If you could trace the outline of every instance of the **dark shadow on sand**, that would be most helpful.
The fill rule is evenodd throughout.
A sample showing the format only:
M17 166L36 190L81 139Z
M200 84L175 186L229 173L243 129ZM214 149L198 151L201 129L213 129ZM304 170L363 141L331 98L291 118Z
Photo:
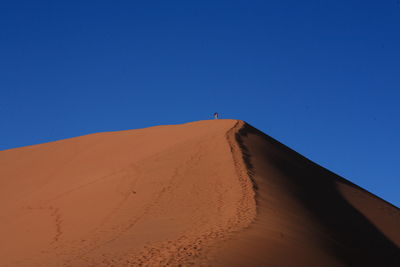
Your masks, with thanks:
M362 190L360 187L316 164L284 145L246 123L243 128L236 134L236 139L243 152L243 158L253 182L257 197L258 186L253 178L255 170L251 160L251 154L245 142L248 135L257 135L269 143L272 151L263 151L273 165L286 177L291 189L289 193L299 200L304 207L311 212L314 220L318 222L329 236L328 244L331 252L339 261L348 266L375 266L389 267L400 266L400 249L374 226L368 219L348 202L341 194L336 185L337 180ZM389 204L376 197L383 204Z

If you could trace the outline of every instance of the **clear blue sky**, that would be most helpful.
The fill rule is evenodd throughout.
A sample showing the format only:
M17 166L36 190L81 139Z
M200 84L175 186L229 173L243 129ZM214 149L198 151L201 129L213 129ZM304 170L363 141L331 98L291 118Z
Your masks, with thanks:
M246 121L316 162L400 207L400 0L357 0L300 1L296 0L248 1L150 1L37 1L1 0L0 6L0 150L40 143L97 132L147 127L155 125L180 123L211 118L213 112L218 111L223 118L241 119Z

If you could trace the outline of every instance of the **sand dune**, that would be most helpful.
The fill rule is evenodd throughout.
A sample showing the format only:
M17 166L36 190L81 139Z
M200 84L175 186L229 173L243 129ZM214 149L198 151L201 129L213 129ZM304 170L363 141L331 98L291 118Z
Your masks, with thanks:
M231 120L213 120L170 126L160 126L143 129L95 134L38 145L8 150L0 152L0 247L0 266L225 266L400 266L400 213L399 209L310 161L271 138L241 121Z

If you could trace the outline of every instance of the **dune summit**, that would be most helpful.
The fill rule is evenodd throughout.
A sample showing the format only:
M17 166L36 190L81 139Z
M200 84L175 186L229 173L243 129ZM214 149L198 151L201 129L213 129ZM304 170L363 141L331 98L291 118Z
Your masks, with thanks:
M100 133L43 144L8 150L0 152L0 266L174 266L400 266L400 213L399 209L348 181L321 167L244 122L235 120L212 120L169 126L160 126L136 130Z

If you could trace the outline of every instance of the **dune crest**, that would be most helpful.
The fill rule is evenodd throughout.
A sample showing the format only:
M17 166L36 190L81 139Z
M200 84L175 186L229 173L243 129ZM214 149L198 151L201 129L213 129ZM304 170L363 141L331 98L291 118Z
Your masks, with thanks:
M0 205L2 212L0 219L0 233L4 242L0 242L0 266L244 266L400 266L400 214L399 209L312 162L244 122L235 120L213 120L166 126L159 126L143 129L93 134L44 144L8 150L0 152Z

